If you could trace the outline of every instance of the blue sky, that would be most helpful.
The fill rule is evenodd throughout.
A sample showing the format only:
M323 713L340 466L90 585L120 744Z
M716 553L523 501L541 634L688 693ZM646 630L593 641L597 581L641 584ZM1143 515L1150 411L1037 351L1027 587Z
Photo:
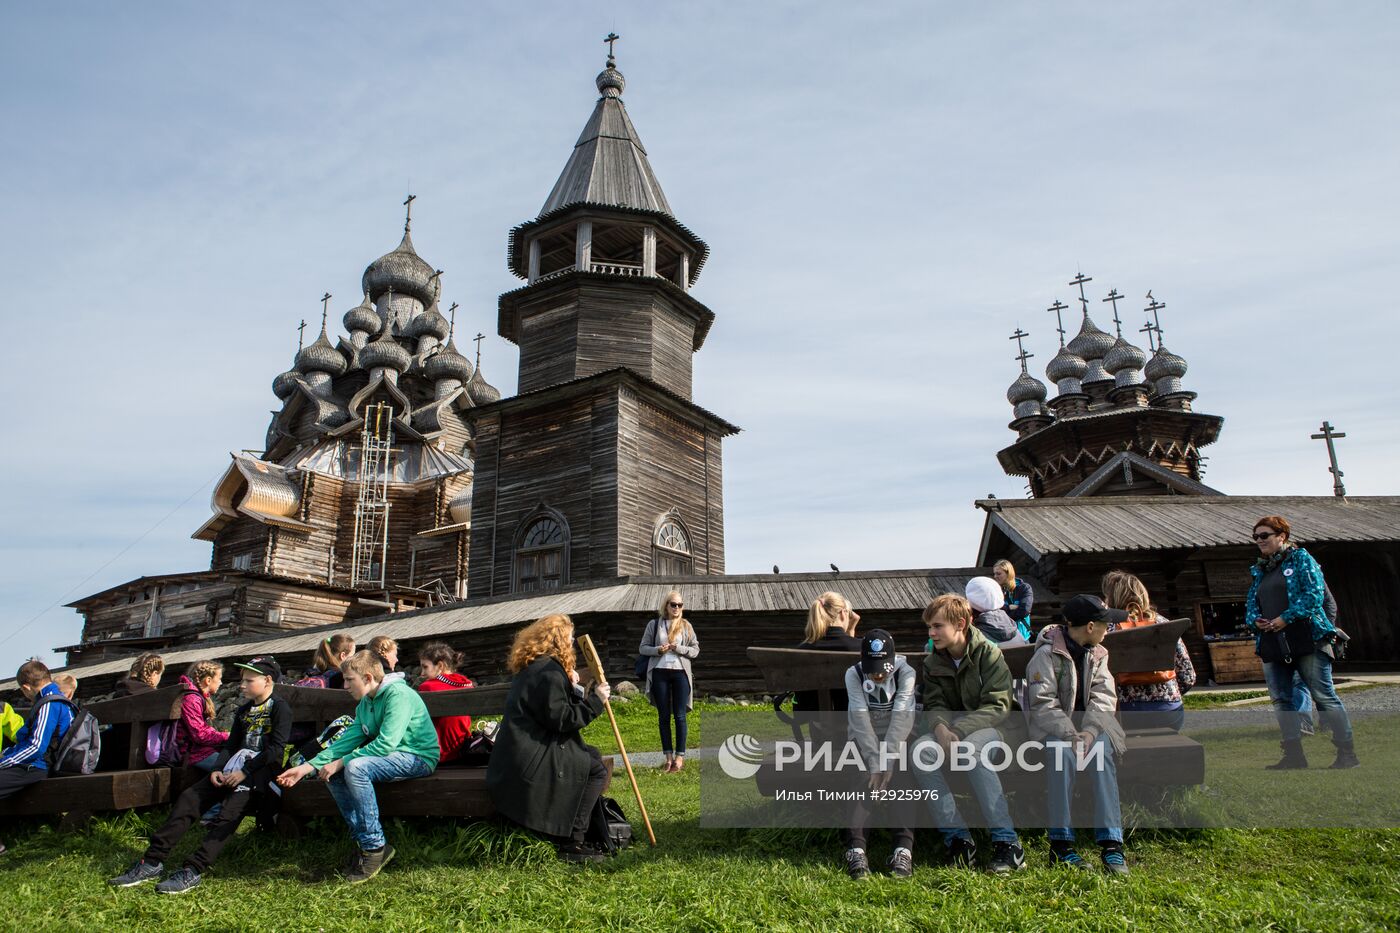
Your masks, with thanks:
M676 215L713 247L695 293L718 317L696 364L695 400L746 429L724 449L729 570L964 566L974 559L981 522L973 498L1024 494L993 456L1012 439L1004 391L1018 371L1007 334L1023 325L1039 373L1055 350L1049 303L1073 298L1067 282L1082 267L1094 302L1116 286L1135 329L1148 288L1168 305L1161 320L1202 410L1227 418L1205 479L1228 493L1328 494L1325 450L1307 436L1327 417L1349 433L1340 450L1352 494L1393 494L1400 436L1393 377L1400 205L1399 7L1392 3L1310 4L594 3L460 4L8 5L0 22L0 185L7 455L0 458L0 664L77 640L79 617L57 605L135 576L207 567L208 545L187 537L208 516L208 494L232 449L259 448L274 399L268 384L291 361L299 318L313 320L328 289L335 319L356 303L363 266L398 243L404 189L415 192L414 242L438 268L463 330L493 332L496 295L517 286L504 265L507 229L537 214L592 106L607 31L616 29L627 104ZM483 347L484 373L510 395L517 351L493 334Z

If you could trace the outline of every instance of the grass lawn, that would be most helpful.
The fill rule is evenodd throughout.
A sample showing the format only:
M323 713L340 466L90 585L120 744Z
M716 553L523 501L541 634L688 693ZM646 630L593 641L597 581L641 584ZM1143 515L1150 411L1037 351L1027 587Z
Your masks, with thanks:
M250 820L199 889L182 897L161 897L149 888L112 891L103 881L125 869L166 813L128 814L95 820L85 832L62 834L40 822L5 826L0 832L11 851L0 859L0 914L26 929L98 930L575 929L726 930L764 929L883 930L957 929L1345 930L1400 929L1400 830L1135 831L1127 839L1132 876L1124 880L1048 867L1043 833L1024 833L1030 868L1008 879L942 867L934 833L920 831L914 879L849 881L839 863L841 844L837 831L700 829L698 767L675 776L637 769L660 845L654 850L642 842L603 866L578 868L555 861L551 846L499 825L392 821L386 828L399 856L380 877L361 887L348 887L335 876L351 845L339 820L321 820L299 844L254 832ZM655 713L643 700L616 708L629 750L656 750ZM610 792L631 815L639 841L645 837L625 775L619 770ZM1363 755L1376 780L1394 780L1392 753L1369 758ZM589 740L610 751L611 731L605 719L589 727ZM883 864L889 842L876 832L871 861ZM707 709L735 709L704 703L692 723L693 737ZM193 847L192 837L177 852L175 862Z

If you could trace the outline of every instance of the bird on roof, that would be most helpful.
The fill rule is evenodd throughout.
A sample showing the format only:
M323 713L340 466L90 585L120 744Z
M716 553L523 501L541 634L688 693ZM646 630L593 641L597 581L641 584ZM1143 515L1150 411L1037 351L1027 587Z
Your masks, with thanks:
M833 573L839 574L839 568L834 563L830 563L829 566Z
M775 564L773 567L773 573L775 574L779 574L780 572L778 565Z

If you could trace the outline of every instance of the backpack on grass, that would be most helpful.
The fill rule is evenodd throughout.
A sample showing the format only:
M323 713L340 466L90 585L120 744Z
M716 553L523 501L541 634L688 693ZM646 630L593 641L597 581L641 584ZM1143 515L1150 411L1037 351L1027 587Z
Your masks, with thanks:
M610 797L600 796L593 808L585 835L585 842L593 845L607 855L613 855L618 851L631 845L633 838L632 828L619 804Z

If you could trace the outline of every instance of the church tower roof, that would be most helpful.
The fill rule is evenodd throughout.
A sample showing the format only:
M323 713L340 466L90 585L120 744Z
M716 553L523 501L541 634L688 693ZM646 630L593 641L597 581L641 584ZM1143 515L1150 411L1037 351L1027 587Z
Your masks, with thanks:
M605 68L597 77L595 83L601 95L564 168L539 213L543 216L574 204L589 204L652 211L671 215L671 209L649 162L647 153L626 111L621 95L626 81L617 69L615 57L610 50Z

